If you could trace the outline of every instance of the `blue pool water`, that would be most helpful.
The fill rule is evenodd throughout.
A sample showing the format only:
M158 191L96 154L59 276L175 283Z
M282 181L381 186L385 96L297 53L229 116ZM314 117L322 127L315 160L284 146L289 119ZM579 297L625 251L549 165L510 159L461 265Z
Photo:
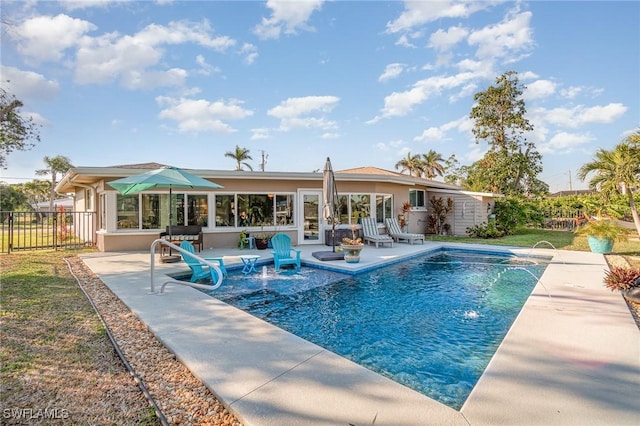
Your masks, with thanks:
M299 273L291 270L275 273L271 264L265 275L260 272L247 276L232 271L219 289L209 292L212 296L381 374L456 409L460 409L498 347L545 268L546 261L539 259L521 259L490 253L460 251L454 250L428 255L358 275L348 275L304 266Z

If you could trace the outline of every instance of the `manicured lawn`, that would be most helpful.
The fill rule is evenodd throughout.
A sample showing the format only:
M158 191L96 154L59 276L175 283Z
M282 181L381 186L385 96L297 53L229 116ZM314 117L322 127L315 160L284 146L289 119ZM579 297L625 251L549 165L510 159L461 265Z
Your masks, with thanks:
M39 250L0 254L0 296L2 303L0 314L0 404L6 411L2 413L9 424L27 424L22 421L47 410L48 418L58 419L56 424L159 424L158 420L137 386L117 356L102 324L70 272L63 257L78 255L78 251Z

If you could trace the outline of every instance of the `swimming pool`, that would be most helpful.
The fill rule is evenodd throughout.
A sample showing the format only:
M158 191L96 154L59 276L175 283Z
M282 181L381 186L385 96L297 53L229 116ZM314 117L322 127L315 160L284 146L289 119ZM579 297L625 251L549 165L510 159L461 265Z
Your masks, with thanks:
M271 265L266 272L246 276L232 271L219 289L209 292L212 296L366 367L456 409L461 407L481 375L545 268L546 260L538 258L518 258L497 253L447 250L412 259L358 275L351 275L305 267L299 273L289 270L276 274Z

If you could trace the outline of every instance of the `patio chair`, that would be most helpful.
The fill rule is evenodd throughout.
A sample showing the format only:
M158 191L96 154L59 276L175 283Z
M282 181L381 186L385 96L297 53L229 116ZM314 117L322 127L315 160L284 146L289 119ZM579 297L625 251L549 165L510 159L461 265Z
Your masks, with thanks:
M202 264L196 257L191 255L196 253L193 244L188 241L184 241L180 244L180 248L188 252L190 254L182 253L181 251L182 258L192 271L190 282L196 282L203 279L211 278L213 284L217 282L217 273L214 269ZM224 271L224 266L220 269ZM219 262L221 262L220 258Z
M399 241L404 240L411 245L415 241L420 241L423 245L425 236L423 234L413 233L407 233L402 231L400 226L396 218L386 218L385 222L388 232L391 236L396 242L401 242Z
M361 219L364 237L363 239L370 244L374 243L377 249L380 244L389 244L392 248L394 240L390 235L386 234L380 234L375 219L371 217Z
M282 233L278 233L271 238L271 242L273 250L272 252L274 260L275 271L279 272L281 266L289 264L295 265L296 270L300 270L301 264L301 250L291 247L291 238L286 234Z

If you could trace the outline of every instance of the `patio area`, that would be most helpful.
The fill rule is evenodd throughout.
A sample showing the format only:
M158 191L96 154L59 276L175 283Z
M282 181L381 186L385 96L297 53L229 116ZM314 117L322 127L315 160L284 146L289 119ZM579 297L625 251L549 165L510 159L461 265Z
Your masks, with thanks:
M191 288L169 284L164 295L149 294L149 252L97 253L82 256L83 260L100 278L197 377L246 425L320 424L370 424L385 425L448 424L639 424L640 418L637 395L640 390L640 333L622 297L609 291L601 282L607 265L602 255L581 252L465 245L459 247L506 251L523 256L532 254L549 256L553 259L500 347L461 410L457 411L260 320ZM392 248L366 247L361 253L361 263L348 264L343 261L321 262L310 255L313 251L327 250L327 246L300 246L303 264L352 270L372 268L410 256L454 244L431 243L412 245L399 243ZM202 257L223 256L227 267L241 266L239 255L259 255L258 265L270 260L269 250L203 250ZM189 271L184 263L164 264L157 262L155 269L156 290L166 278L166 274Z

